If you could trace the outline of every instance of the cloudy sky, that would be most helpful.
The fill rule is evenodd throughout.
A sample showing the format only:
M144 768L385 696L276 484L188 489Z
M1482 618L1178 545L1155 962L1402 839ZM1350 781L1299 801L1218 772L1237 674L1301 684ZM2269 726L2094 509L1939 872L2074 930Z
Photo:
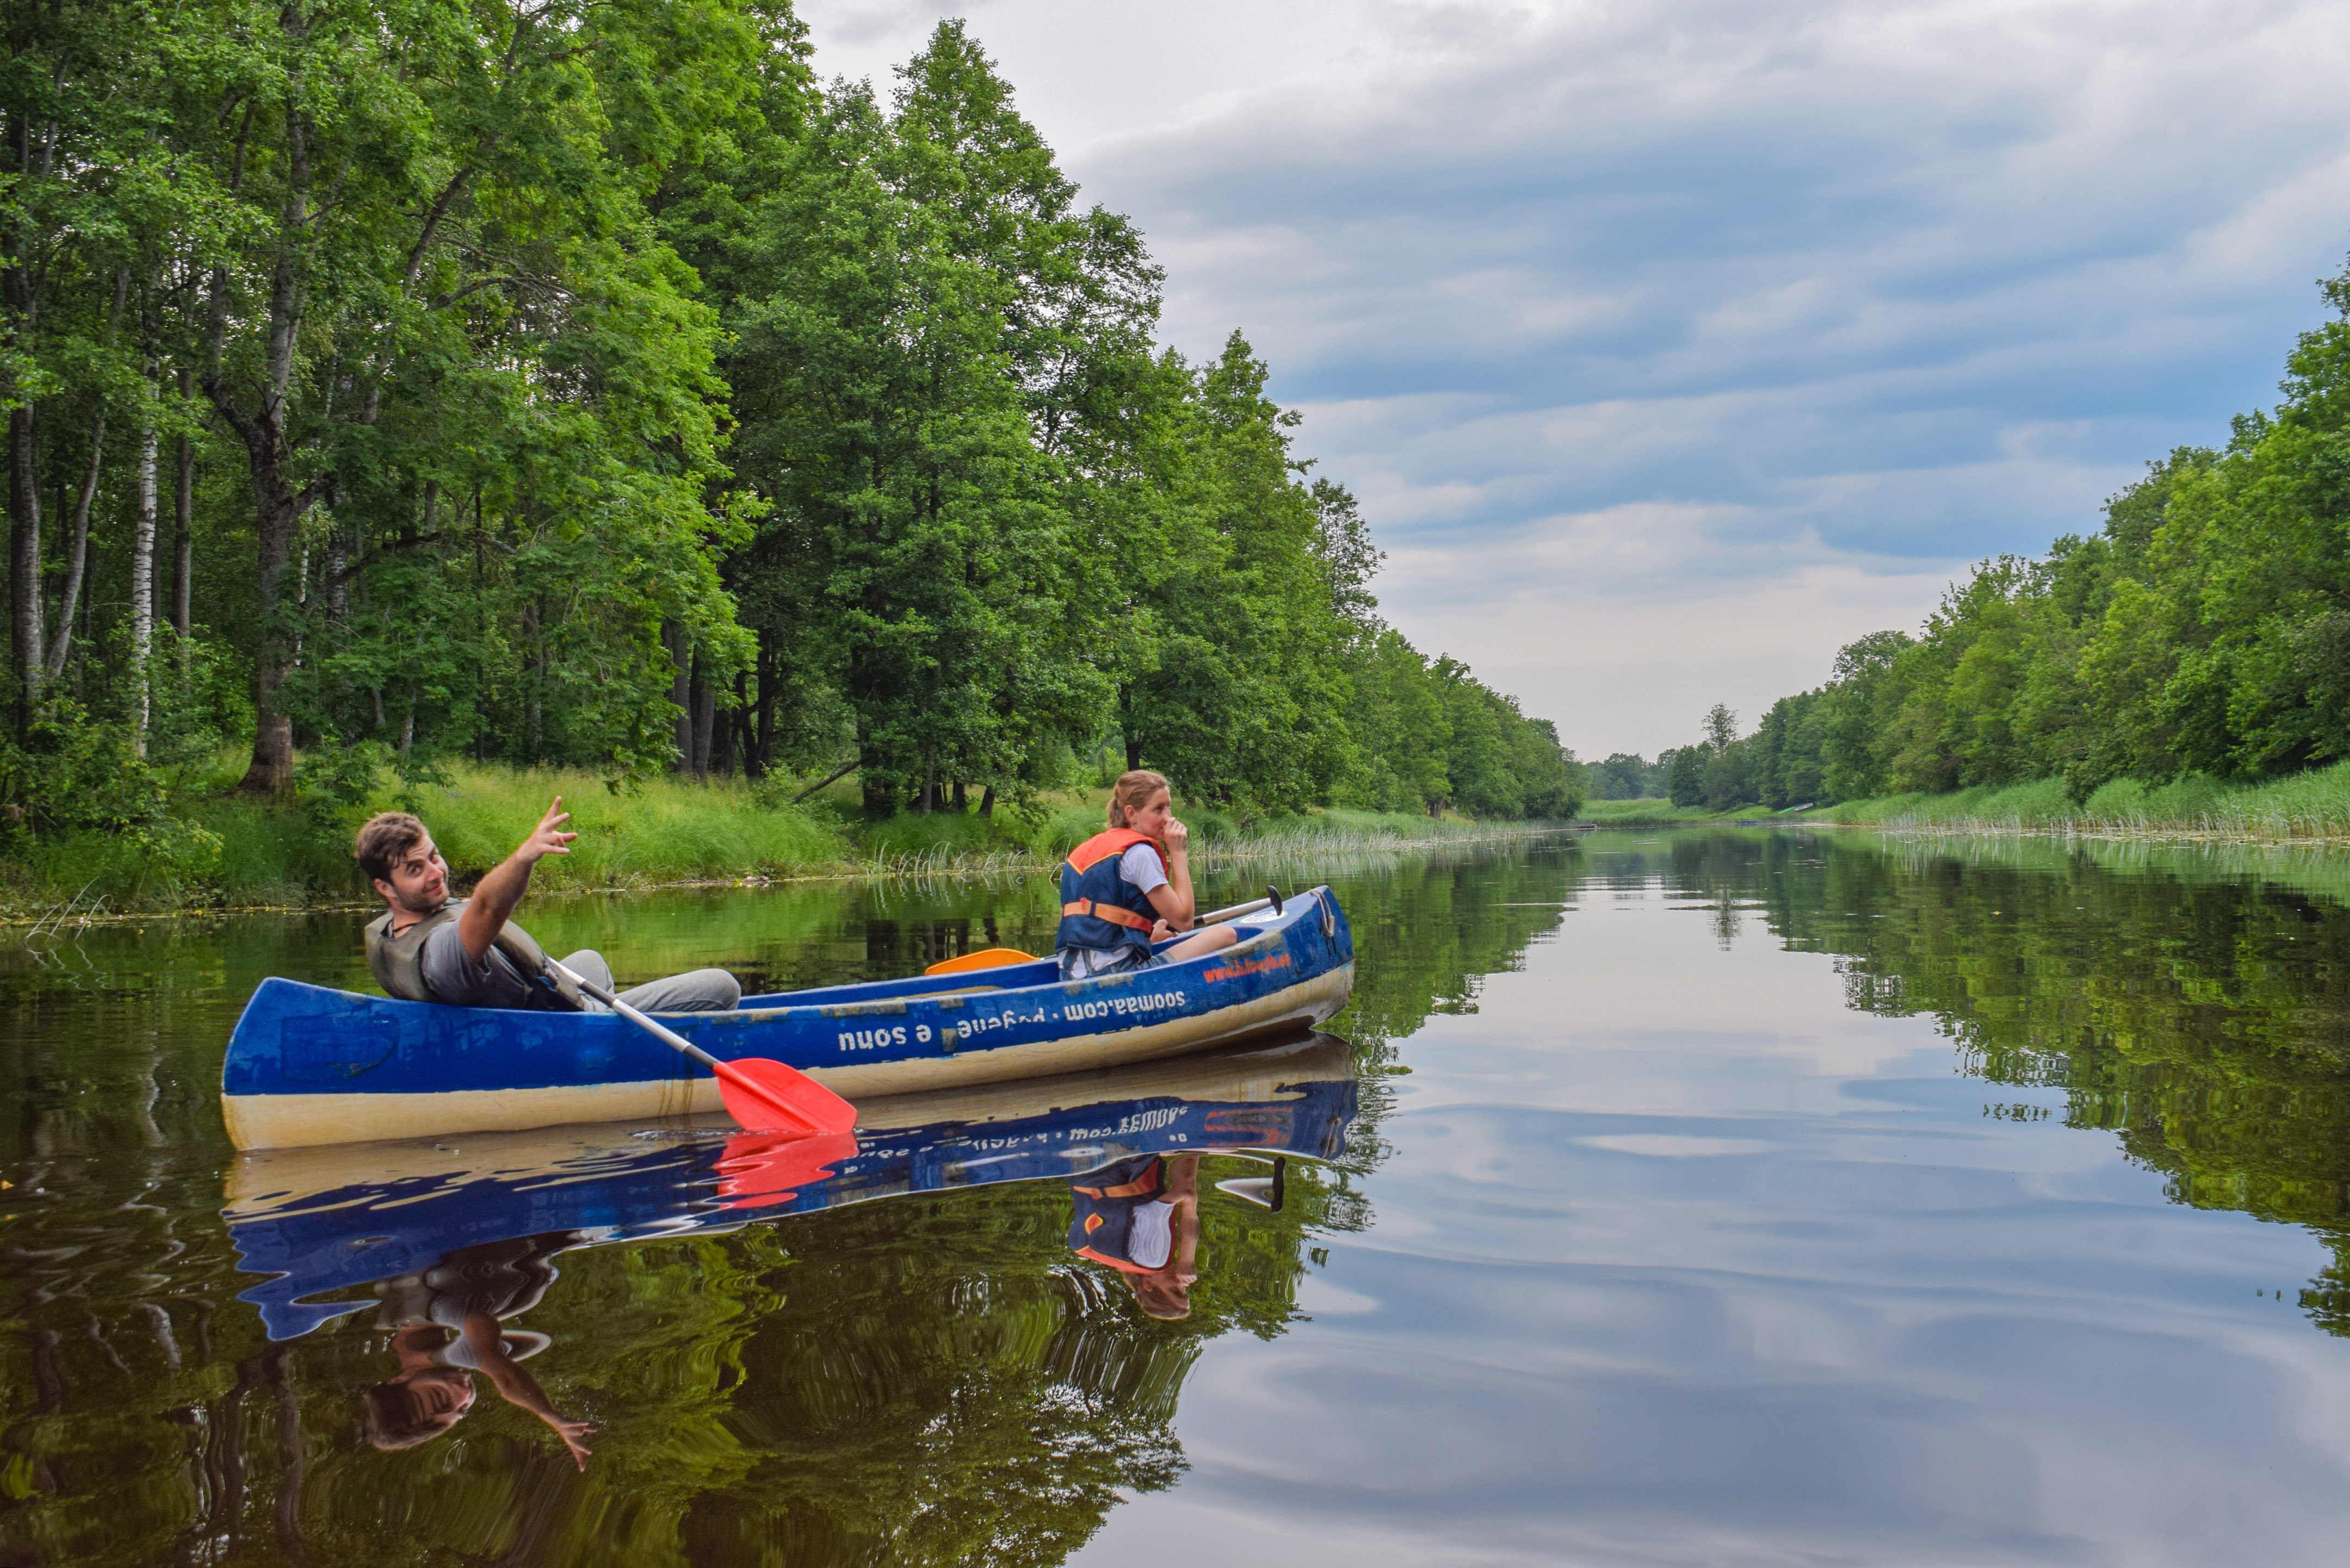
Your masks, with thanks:
M1389 560L1378 587L1386 612L1423 650L1461 656L1590 756L1681 743L1717 699L1752 721L1773 699L1823 680L1836 647L1868 629L1915 624L1969 561L2097 525L2099 502L2177 443L2223 441L2230 413L2272 403L2283 354L2324 310L2314 286L2350 249L2350 7L2282 0L1648 0L1644 4L1383 0L801 0L823 73L887 81L942 15L964 16L1089 199L1135 216L1170 274L1165 336L1186 353L1208 354L1237 326L1273 365L1274 395L1305 413L1301 449L1359 493Z

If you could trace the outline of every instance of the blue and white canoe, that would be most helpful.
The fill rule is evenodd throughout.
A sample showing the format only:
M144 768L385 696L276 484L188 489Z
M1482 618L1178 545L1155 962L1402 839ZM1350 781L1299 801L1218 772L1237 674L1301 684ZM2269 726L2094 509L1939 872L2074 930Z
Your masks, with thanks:
M1291 896L1282 908L1235 919L1236 945L1201 959L1066 983L1050 958L993 969L746 998L733 1012L665 1014L668 1025L717 1058L764 1057L794 1065L852 1101L1122 1065L1306 1028L1330 1019L1348 1000L1354 977L1351 931L1327 887ZM255 992L231 1036L223 1071L223 1108L229 1137L240 1150L368 1141L716 1113L721 1107L714 1077L617 1015L451 1007L391 1000L271 977Z

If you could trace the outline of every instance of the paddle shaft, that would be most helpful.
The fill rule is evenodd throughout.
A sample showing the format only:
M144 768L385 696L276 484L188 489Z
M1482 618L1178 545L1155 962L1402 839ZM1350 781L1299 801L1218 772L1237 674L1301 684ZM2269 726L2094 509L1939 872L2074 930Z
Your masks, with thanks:
M991 949L982 953L969 954L926 967L924 975L932 975L1003 966L1023 961L1035 961L1035 956L1013 949ZM1274 899L1266 898L1233 906L1198 917L1191 929L1194 930L1258 911L1272 906ZM976 959L991 959L1003 954L993 964L979 964L970 961ZM598 999L605 1000L600 992L597 992ZM691 1046L682 1046L691 1052Z
M550 956L546 961L549 970L571 981L585 993L613 1009L618 1013L674 1048L723 1076L734 1076L728 1064L723 1063L647 1015L621 1001L609 991L577 973Z
M781 1116L785 1122L812 1132L846 1133L853 1128L856 1111L847 1101L785 1064L754 1058L741 1064L719 1060L551 957L546 961L554 971L573 981L587 995L607 1005L637 1026L709 1069L716 1075L728 1114L747 1127L753 1125L753 1113L745 1111L744 1103L758 1106L762 1114Z

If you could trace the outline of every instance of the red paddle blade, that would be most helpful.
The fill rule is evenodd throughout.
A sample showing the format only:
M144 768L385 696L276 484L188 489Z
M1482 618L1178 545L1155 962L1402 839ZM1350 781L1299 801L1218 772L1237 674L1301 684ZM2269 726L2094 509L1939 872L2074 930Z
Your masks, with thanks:
M833 1176L831 1167L855 1155L859 1147L853 1134L790 1135L743 1134L729 1141L715 1168L723 1179L718 1190L731 1209L763 1207L788 1201L803 1188Z
M748 1058L720 1064L718 1074L723 1101L730 1116L747 1129L797 1133L846 1133L854 1130L858 1115L853 1106L797 1070L773 1060Z

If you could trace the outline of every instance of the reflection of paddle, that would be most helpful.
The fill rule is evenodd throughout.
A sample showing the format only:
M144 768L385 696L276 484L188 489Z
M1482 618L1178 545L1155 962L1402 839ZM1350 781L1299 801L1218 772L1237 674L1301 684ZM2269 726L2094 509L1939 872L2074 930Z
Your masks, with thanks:
M729 1209L747 1209L787 1202L797 1195L798 1189L833 1176L831 1167L857 1154L859 1146L853 1134L844 1132L812 1136L744 1134L729 1140L715 1168L723 1179L718 1190Z
M925 975L950 974L1035 961L1035 956L1012 948L990 948L931 965L923 971ZM1193 930L1270 908L1278 915L1282 912L1282 898L1277 889L1268 887L1269 897L1221 909L1197 918L1192 926Z
M547 967L571 980L579 989L665 1044L712 1069L718 1078L723 1101L729 1115L748 1128L772 1128L796 1134L852 1132L857 1121L855 1106L798 1071L774 1060L751 1058L723 1063L550 957Z

